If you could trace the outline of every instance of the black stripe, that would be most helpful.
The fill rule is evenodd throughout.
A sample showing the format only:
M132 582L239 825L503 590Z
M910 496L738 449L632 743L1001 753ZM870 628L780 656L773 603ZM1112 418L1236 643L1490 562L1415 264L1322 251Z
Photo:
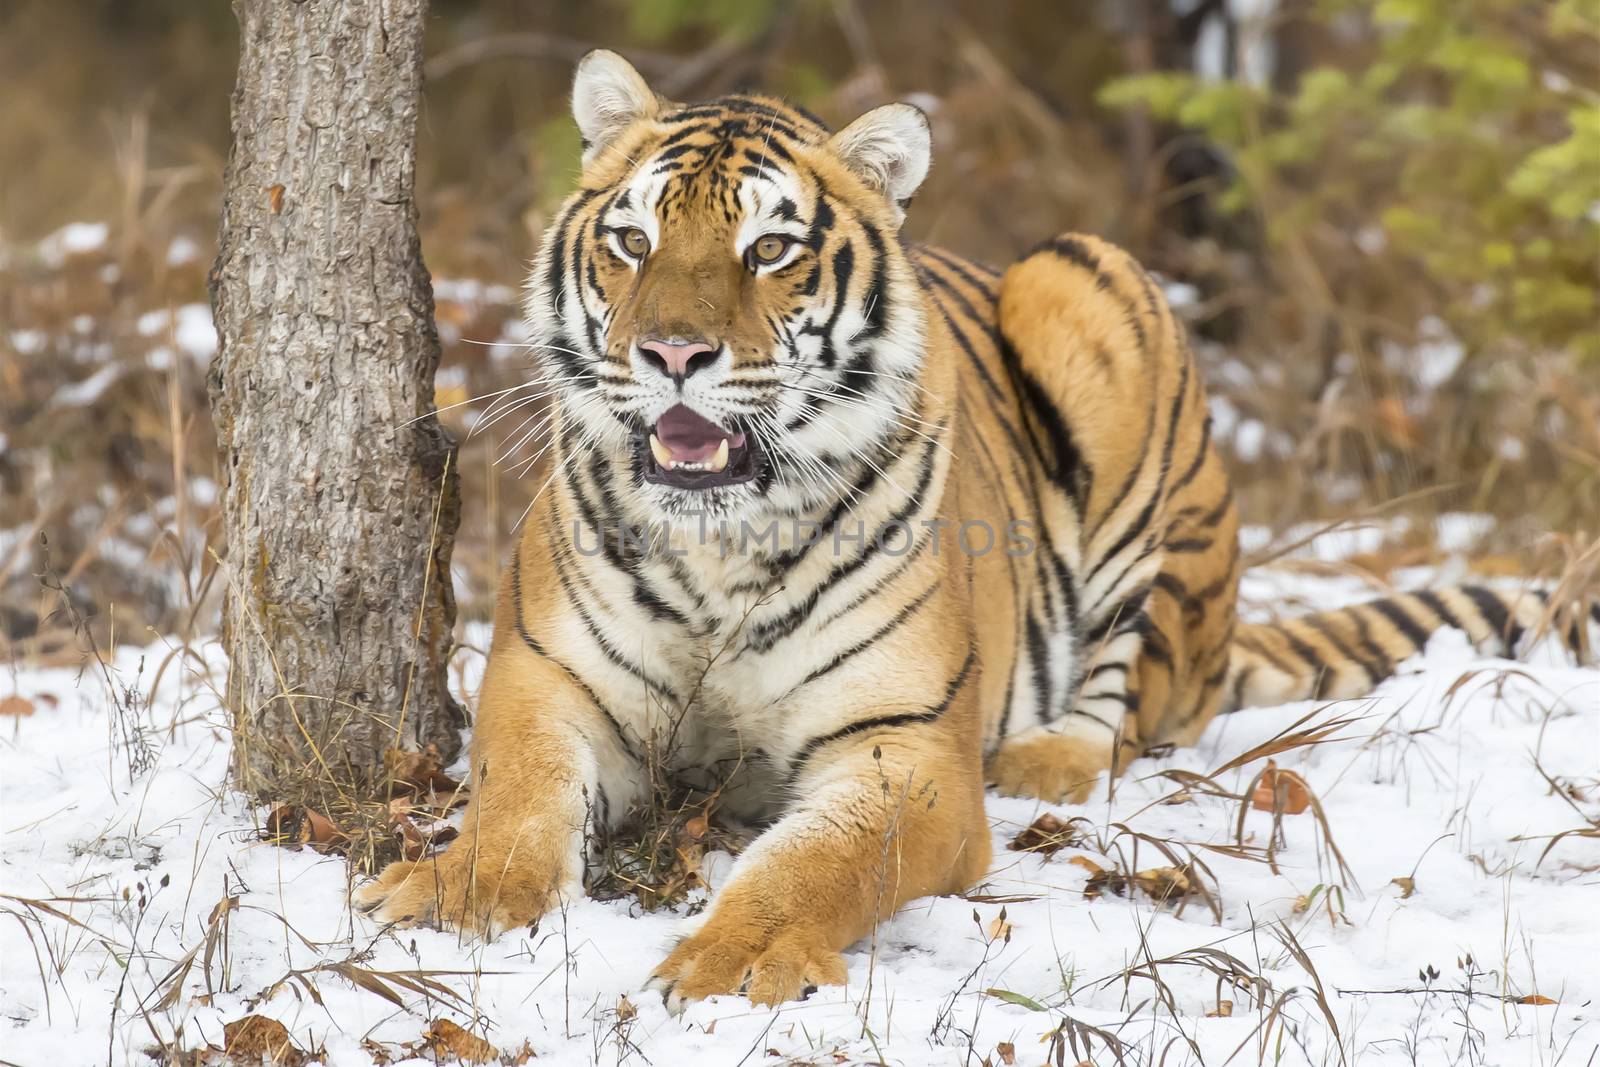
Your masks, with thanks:
M594 692L576 673L543 647L527 629L523 607L521 551L520 541L514 551L512 567L513 601L515 617L515 626L519 637L534 654L552 663L564 672L573 683L581 689L595 709L601 713L627 755L637 760L638 754L619 721Z
M1473 602L1491 631L1502 641L1506 654L1513 654L1521 644L1524 629L1511 616L1504 601L1494 592L1482 586L1469 585L1461 587L1461 591ZM1596 604L1594 609L1600 613L1600 604Z
M1293 633L1288 623L1281 623L1276 626L1276 630L1284 639L1290 650L1310 667L1314 673L1313 693L1311 699L1320 700L1326 697L1331 677L1331 667L1312 647Z
M1118 662L1101 663L1089 671L1085 677L1086 682L1111 671L1120 671L1126 674L1129 670L1129 664Z
M1111 700L1122 704L1125 709L1132 712L1136 712L1138 708L1138 701L1136 697L1127 691L1100 691L1093 693L1081 694L1076 702L1080 705L1091 700ZM1079 713L1090 714L1085 712Z
M991 283L976 277L969 268L985 269L992 275L997 274L993 270L973 261L962 259L939 248L928 246L919 246L917 251L935 260L955 274L973 288L982 293L992 301L997 297Z
M1052 685L1048 668L1048 651L1043 632L1034 613L1029 610L1026 620L1026 649L1030 664L1036 707L1036 717L1041 724L1047 724L1054 716Z
M904 623L924 605L941 584L937 581L915 599L901 608L892 619L868 637L841 652L825 665L812 671L801 684L807 684L836 669L849 659L868 648Z
M925 710L859 720L826 734L808 740L791 761L789 780L792 784L815 752L833 742L867 731L928 723L938 720L949 708L965 682L975 661L976 651L969 649L962 666L953 679L948 683L944 697L938 705Z
M1047 478L1067 494L1081 519L1094 483L1094 475L1059 407L1039 382L1023 365L1019 352L1008 337L1001 336L999 354L1019 394L1024 416L1024 427L1033 446L1032 451L1040 460Z
M1190 467L1172 484L1170 495L1175 496L1190 484L1197 475L1208 457L1212 430L1212 419L1208 413L1203 421L1202 437L1195 452L1195 457Z
M1302 617L1298 620L1321 635L1334 649L1344 659L1358 666L1367 674L1370 684L1375 684L1387 675L1382 660L1372 661L1356 653L1341 637L1334 629L1329 621L1323 617L1314 614Z
M1166 482L1169 474L1183 402L1187 395L1190 381L1190 369L1188 363L1184 363L1181 370L1180 381L1173 399L1157 483L1139 517L1123 534L1112 548L1091 568L1088 579L1092 580L1104 566L1132 543L1145 529L1157 505L1166 500Z
M1063 719L1076 717L1086 719L1111 731L1114 736L1120 734L1120 724L1112 724L1086 710L1075 707L1066 712Z
M1433 612L1447 627L1457 629L1467 633L1470 639L1471 633L1450 610L1436 593L1430 590L1420 590L1412 594L1413 598Z
M1025 258L1029 258L1044 252L1048 252L1075 264L1092 273L1098 274L1100 267L1100 261L1079 239L1068 236L1058 236L1049 239L1032 249Z
M1238 645L1248 651L1253 652L1270 663L1275 669L1292 678L1300 678L1301 674L1266 643L1264 639L1257 635L1267 632L1278 632L1275 626L1268 625L1255 627L1255 632L1240 633L1235 640Z
M1383 598L1360 605L1376 611L1390 622L1413 646L1414 650L1420 650L1426 645L1430 632L1401 608L1395 599Z
M555 571L561 588L593 641L605 657L616 666L667 698L674 704L679 703L679 698L671 687L649 676L642 665L633 663L614 646L605 631L592 616L577 594L566 568L557 565ZM559 544L559 530L554 536Z
M877 529L859 554L844 563L836 564L825 578L812 589L805 599L777 618L754 626L744 645L753 651L764 652L798 628L814 609L822 595L871 561L881 549L883 541L890 531L904 526L908 520L923 504L923 498L931 483L937 466L935 453L943 434L944 426L923 445L919 481L898 510Z
M1388 677L1393 672L1394 660L1373 638L1369 624L1363 612L1346 607L1341 613L1350 618L1356 629L1358 640L1368 658L1381 672L1375 676L1375 681Z

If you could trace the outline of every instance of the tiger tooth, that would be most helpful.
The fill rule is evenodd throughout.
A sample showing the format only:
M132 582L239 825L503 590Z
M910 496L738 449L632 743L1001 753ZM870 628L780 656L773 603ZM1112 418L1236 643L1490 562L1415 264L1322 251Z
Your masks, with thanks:
M650 449L655 460L662 469L670 469L674 466L672 452L660 442L656 434L651 433L649 440Z
M708 465L708 469L714 472L723 471L727 466L730 448L728 439L723 438Z

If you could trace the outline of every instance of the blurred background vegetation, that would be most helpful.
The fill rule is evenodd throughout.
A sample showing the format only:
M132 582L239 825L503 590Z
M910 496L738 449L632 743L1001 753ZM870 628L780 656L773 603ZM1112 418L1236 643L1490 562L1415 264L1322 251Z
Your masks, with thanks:
M686 100L753 85L805 105L836 124L888 99L911 99L931 114L936 165L908 220L908 233L1001 264L1052 232L1081 228L1126 245L1161 277L1195 337L1247 520L1270 528L1382 512L1401 515L1392 552L1368 562L1377 577L1437 552L1429 518L1450 510L1481 513L1470 547L1523 567L1552 542L1578 552L1600 529L1600 13L1591 0L805 0L434 0L419 180L425 256L436 280L442 341L441 404L460 403L510 383L521 373L515 287L576 167L578 142L565 108L572 62L593 45L622 50L668 95ZM72 644L59 599L35 575L54 572L84 609L123 637L210 630L214 454L203 378L212 347L204 277L212 256L236 45L234 15L221 0L7 0L0 8L0 606L0 651L48 657ZM467 437L486 405L469 401L446 415L461 438L467 507L456 559L464 618L485 618L500 551L541 475L518 464L540 444L505 426Z

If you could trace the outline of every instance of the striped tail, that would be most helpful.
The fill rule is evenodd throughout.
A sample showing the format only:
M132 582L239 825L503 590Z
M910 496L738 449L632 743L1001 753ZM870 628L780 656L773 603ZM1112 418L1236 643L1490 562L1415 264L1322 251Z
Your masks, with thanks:
M1222 711L1303 700L1346 699L1363 696L1394 672L1396 666L1425 646L1432 633L1446 627L1462 630L1479 650L1510 657L1521 651L1526 638L1550 628L1552 614L1548 593L1532 589L1504 592L1476 584L1404 593L1346 607L1264 624L1239 624L1233 639ZM1585 613L1600 624L1600 602L1592 602L1568 612L1568 625L1557 631L1570 651L1582 659L1590 651L1583 621Z

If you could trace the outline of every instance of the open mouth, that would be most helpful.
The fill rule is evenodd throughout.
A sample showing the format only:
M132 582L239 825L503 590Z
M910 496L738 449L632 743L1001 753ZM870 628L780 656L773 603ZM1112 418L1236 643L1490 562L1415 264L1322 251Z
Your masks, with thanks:
M639 438L643 475L646 481L685 490L702 490L739 484L756 478L760 467L760 453L754 437L743 431L727 430L679 403L663 414L649 433Z

